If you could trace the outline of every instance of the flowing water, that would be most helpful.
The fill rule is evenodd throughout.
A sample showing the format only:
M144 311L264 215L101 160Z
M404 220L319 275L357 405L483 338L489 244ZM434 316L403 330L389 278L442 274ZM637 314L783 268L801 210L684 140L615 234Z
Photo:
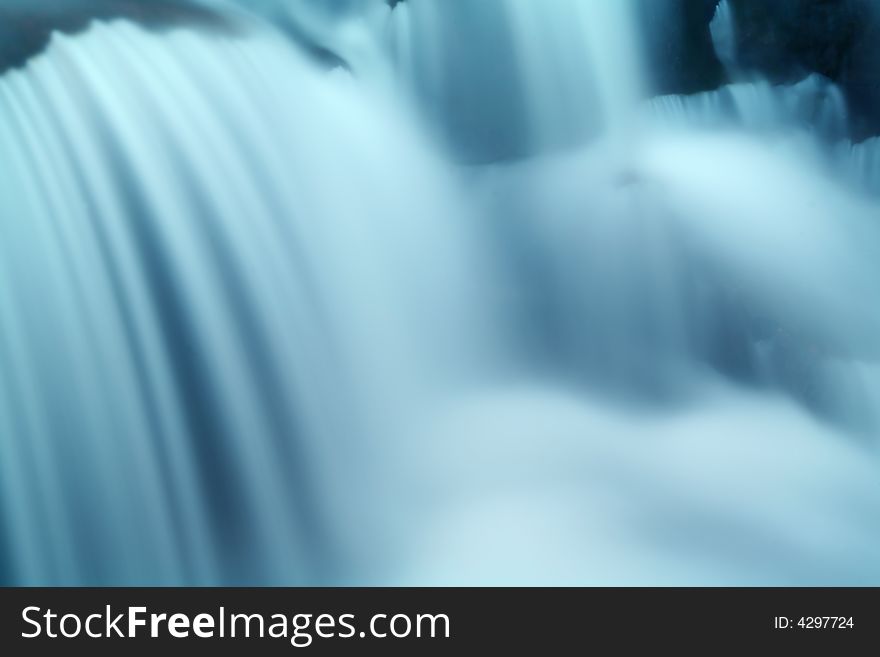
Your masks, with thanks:
M847 104L835 86L816 76L785 87L737 75L735 84L700 95L651 98L634 3L430 0L339 2L335 12L303 0L253 4L260 17L221 7L242 24L232 33L179 28L155 33L123 20L92 23L81 35L54 35L46 51L0 81L0 580L28 584L576 583L814 584L880 583L880 307L875 303L880 251L878 141L849 142ZM732 15L724 2L712 27L722 61L735 62Z

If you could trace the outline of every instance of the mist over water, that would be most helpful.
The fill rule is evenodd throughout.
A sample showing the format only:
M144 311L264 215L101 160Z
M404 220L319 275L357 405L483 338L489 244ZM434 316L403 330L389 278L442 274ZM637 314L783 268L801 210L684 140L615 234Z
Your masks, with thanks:
M55 33L45 50L0 76L0 582L14 584L759 584L877 584L880 580L880 304L880 147L876 138L853 143L848 101L836 84L817 75L783 85L738 69L733 11L723 1L710 30L731 83L699 94L654 96L638 2L425 0L300 2L206 3L238 28L230 32L183 23L158 31L124 18L95 21L79 34Z

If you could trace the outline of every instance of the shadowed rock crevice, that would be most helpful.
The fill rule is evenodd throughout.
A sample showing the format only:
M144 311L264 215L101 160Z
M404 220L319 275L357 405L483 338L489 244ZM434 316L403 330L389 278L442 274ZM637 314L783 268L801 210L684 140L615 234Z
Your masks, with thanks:
M641 0L640 5L640 21L645 41L643 45L646 64L652 74L651 91L659 95L696 93L716 89L726 82L724 70L715 52L710 33L709 25L719 0Z

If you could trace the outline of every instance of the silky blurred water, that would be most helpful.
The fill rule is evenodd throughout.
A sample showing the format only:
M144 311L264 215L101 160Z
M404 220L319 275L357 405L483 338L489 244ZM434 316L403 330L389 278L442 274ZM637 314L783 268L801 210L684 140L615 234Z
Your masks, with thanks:
M635 2L412 0L321 3L299 2L211 3L237 30L207 30L185 25L156 32L126 20L95 21L79 35L54 34L45 52L0 77L0 581L12 584L876 584L880 579L880 312L875 291L880 275L880 171L877 139L851 143L847 103L837 86L816 75L785 86L735 72L734 18L724 2L711 28L734 83L699 95L652 97Z

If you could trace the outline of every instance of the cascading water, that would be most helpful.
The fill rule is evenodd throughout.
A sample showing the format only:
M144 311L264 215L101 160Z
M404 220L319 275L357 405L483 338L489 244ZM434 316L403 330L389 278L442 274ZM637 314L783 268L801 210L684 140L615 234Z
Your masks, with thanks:
M779 87L737 74L735 84L701 94L650 99L633 2L426 0L344 2L339 15L303 1L254 5L264 19L235 17L236 30L208 33L186 28L151 33L126 21L95 23L78 36L55 35L46 51L0 79L0 575L5 582L32 584L407 583L859 584L880 582L880 442L880 310L872 301L880 260L878 141L850 142L847 103L835 85L817 76ZM724 63L737 61L734 16L724 2L711 28ZM263 21L267 17L307 46L300 49Z
M471 281L488 276L474 261L452 178L393 108L358 91L345 76L322 78L281 38L262 32L238 42L175 31L160 38L125 24L95 25L81 38L56 37L46 55L23 71L8 74L0 86L3 161L2 318L4 459L8 529L20 578L28 582L321 581L321 561L333 553L331 535L366 521L372 511L359 508L357 489L375 489L371 474L357 471L370 457L369 424L392 404L416 405L425 383L440 387L443 372L456 370L448 355L478 363L480 293L466 291ZM332 480L347 480L351 491L321 491L321 471Z
M397 4L391 14L387 32L391 53L401 72L402 81L440 125L445 126L452 142L469 160L482 160L499 151L506 156L576 141L618 124L645 93L631 0L604 3L558 0L551 11L534 0L499 0L491 2L415 0Z

